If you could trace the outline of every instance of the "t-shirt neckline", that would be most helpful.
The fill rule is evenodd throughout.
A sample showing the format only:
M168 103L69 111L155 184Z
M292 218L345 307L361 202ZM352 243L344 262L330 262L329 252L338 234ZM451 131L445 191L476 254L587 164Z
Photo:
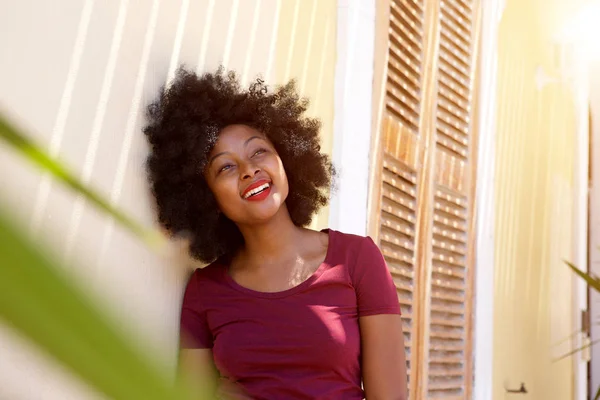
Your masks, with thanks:
M309 286L320 277L323 273L330 265L330 261L333 245L334 235L332 229L324 229L320 232L328 233L328 244L324 261L319 266L307 279L295 286L285 290L276 292L263 292L254 290L243 286L239 284L233 279L229 273L227 264L224 264L222 269L225 281L233 288L242 293L256 297L267 298L283 298L294 294Z

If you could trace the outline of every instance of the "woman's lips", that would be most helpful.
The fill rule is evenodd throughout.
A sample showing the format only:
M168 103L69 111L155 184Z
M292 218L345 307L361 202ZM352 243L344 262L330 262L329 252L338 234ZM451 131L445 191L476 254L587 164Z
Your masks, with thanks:
M261 201L267 198L269 195L271 191L271 185L268 185L266 188L259 192L246 198L245 199L245 200L250 201Z
M256 201L261 200L267 197L271 190L271 182L263 179L255 182L251 184L246 188L242 194L242 198L246 200L254 200Z

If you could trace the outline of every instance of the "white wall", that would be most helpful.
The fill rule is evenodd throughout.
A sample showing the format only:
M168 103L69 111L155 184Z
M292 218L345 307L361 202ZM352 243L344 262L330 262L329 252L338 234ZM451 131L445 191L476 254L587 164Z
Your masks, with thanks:
M478 145L477 188L477 237L476 260L477 269L475 285L475 310L474 323L475 329L474 342L474 398L478 400L492 400L493 369L494 303L494 262L495 192L496 178L495 161L498 56L498 30L504 6L503 0L492 0L483 7L480 57L479 108Z
M330 211L330 225L332 229L365 236L367 232L367 207L369 170L371 151L371 123L373 112L372 103L375 27L375 0L338 0L338 17L337 40L338 57L336 66L333 159L335 165L339 173L336 189L332 196Z
M147 149L141 129L144 108L180 61L200 70L216 67L221 61L250 78L259 73L275 74L274 58L277 30L277 16L282 4L277 0L180 0L116 1L70 0L52 1L21 0L2 2L0 17L0 110L7 112L29 130L36 141L62 159L81 176L135 218L150 225L155 220L145 180L144 163ZM142 338L140 344L146 351L172 363L176 350L180 299L184 274L159 259L118 227L114 229L103 215L61 187L41 176L0 144L0 200L39 237L50 245L69 266L69 272L80 278L91 294L109 307L120 326ZM88 390L6 327L0 326L0 399L83 399L92 397Z

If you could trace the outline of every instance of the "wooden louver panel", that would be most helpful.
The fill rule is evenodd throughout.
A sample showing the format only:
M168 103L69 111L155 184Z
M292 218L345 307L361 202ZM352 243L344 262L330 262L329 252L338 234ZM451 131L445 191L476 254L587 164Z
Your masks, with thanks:
M440 32L439 55L437 117L436 121L437 135L436 141L438 148L461 160L468 160L471 102L473 22L472 0L442 0L440 4Z
M468 216L466 198L451 192L442 187L438 187L434 197L432 244L432 258L429 331L428 378L428 395L432 398L456 397L464 398L466 361L466 321L469 317L466 313L465 304L469 295L467 288L467 222Z
M412 0L392 0L390 12L389 47L388 69L386 91L386 110L391 115L407 129L416 135L419 131L419 119L421 99L421 75L423 51L423 8L422 1Z
M416 174L389 154L385 154L383 162L381 220L381 224L379 237L381 249L397 289L399 302L402 308L408 372L410 381L414 338L413 313L413 307L415 295L415 241L417 201L416 182Z
M424 362L426 362L424 394L429 399L470 398L472 369L471 350L472 270L470 253L473 249L474 234L471 230L473 199L474 191L471 182L472 170L475 166L472 159L472 145L474 136L472 130L472 109L475 38L475 16L476 0L440 0L436 107L435 112L435 152L433 174L433 204L431 228L431 258L429 286L429 308L427 312L427 333Z
M407 360L409 386L416 395L416 375L418 351L413 305L417 302L416 283L416 233L418 201L418 187L419 153L422 146L421 120L424 43L424 0L390 0L390 16L388 36L388 55L385 96L385 108L382 114L381 134L382 140L382 156L380 171L379 243L397 288L398 297L402 310L405 347Z
M373 210L370 232L376 235L393 277L403 313L404 333L408 366L410 399L467 399L471 397L472 377L472 323L474 220L474 184L476 156L476 137L473 132L473 102L476 50L481 6L479 0L389 0L388 47L384 73L385 91L383 110L375 109L380 128L375 141L378 145L370 203Z

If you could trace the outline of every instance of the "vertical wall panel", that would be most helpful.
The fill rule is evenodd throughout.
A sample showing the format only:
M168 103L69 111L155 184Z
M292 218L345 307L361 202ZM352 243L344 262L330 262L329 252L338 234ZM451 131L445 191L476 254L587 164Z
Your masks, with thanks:
M299 81L299 89L313 101L309 113L323 119L323 149L330 154L333 119L333 79L335 59L336 5L335 0L317 1L301 7L299 1L266 0L84 1L65 0L57 3L27 0L4 5L0 18L0 46L7 55L0 64L0 108L18 120L42 146L50 149L114 203L143 223L152 224L154 220L144 169L147 147L141 130L146 105L154 98L179 63L202 72L224 63L249 81L258 74L267 75L269 85L283 83L287 73ZM137 343L150 353L172 365L177 345L179 309L186 272L158 258L137 241L82 200L76 209L77 199L70 192L46 179L0 144L0 190L1 201L61 258L67 261L69 273L78 278L89 293L108 309L124 330L140 337ZM94 397L84 386L5 327L0 326L0 397L31 399L85 399ZM326 225L327 213L325 209L314 224L320 228ZM290 20L295 13L299 19L292 34Z
M568 359L558 362L552 360L573 348L574 342L568 339L573 331L573 276L562 260L572 258L573 194L573 179L576 132L575 107L572 88L556 68L552 41L560 24L551 25L545 16L556 12L559 2L525 2L508 0L498 34L498 83L495 203L495 260L493 398L505 398L505 388L518 389L523 381L531 398L572 399L573 387L572 362ZM536 74L541 67L551 79L546 85L537 85Z
M279 17L276 50L277 55L274 66L275 82L283 82L295 78L303 94L309 97L311 104L308 113L321 119L322 123L322 150L331 155L333 132L333 109L334 69L336 58L336 0L280 0L283 6ZM328 210L324 209L313 221L313 228L323 228L327 226L328 216Z

